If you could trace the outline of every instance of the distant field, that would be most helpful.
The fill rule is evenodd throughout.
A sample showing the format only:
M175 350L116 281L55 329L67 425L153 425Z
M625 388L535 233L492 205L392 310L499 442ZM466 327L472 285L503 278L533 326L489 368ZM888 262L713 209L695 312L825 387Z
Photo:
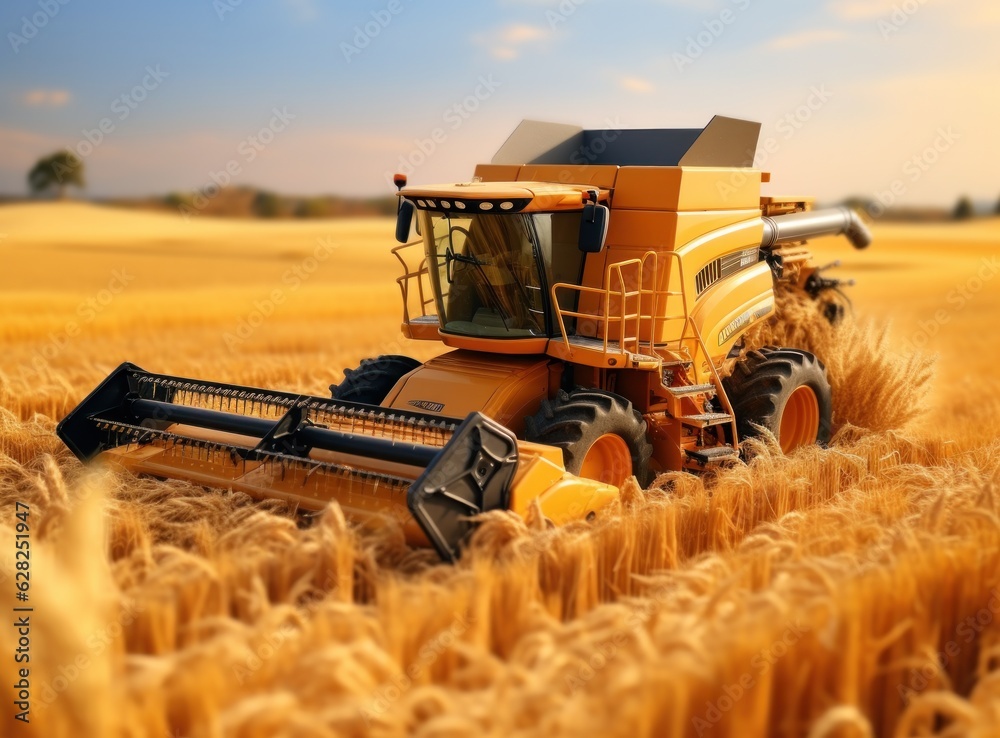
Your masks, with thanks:
M8 377L16 383L24 365L69 372L86 387L123 359L169 373L199 373L223 381L274 377L283 387L321 392L348 366L392 346L425 358L442 349L422 342L408 342L400 336L399 264L391 254L393 225L388 219L270 222L177 217L75 204L9 205L0 210L0 244L7 268L0 272L0 306L5 314L0 333L8 352ZM844 265L830 274L858 280L849 291L859 317L892 324L894 346L938 354L941 420L948 420L957 385L972 393L971 382L997 394L996 354L984 346L1000 310L1000 218L956 225L882 226L871 250L856 252L842 239L823 239L812 244L820 264L842 259ZM15 384L19 397L39 389ZM66 335L73 322L80 328L77 336ZM67 346L50 357L55 346Z
M995 336L1000 313L1000 219L952 225L877 225L872 248L856 252L841 238L811 244L819 262L843 260L835 275L853 279L854 318L838 332L819 336L813 323L774 326L776 336L800 335L831 367L843 429L830 450L809 449L787 459L760 448L757 459L710 482L678 475L643 496L633 492L609 522L549 531L498 515L483 525L472 554L456 568L438 567L426 552L408 552L396 538L360 538L333 509L305 530L280 506L166 482L84 472L53 435L54 423L124 359L159 372L322 394L361 358L388 352L428 359L442 347L402 339L391 220L232 221L159 215L68 203L0 206L0 563L0 600L13 607L15 499L32 504L35 704L40 718L11 734L31 736L256 736L415 735L433 738L470 735L787 736L1000 736L1000 353ZM4 668L2 721L11 726L12 686ZM0 626L0 660L16 648L13 629ZM894 422L926 398L927 410L909 423ZM928 385L922 372L934 355L935 376Z
M52 386L60 375L79 388L93 383L123 359L168 373L210 376L220 380L277 381L282 387L325 393L328 385L362 357L399 347L400 293L394 279L402 272L392 254L392 223L386 220L296 221L259 222L191 219L71 204L9 206L0 210L1 245L8 268L0 272L0 308L7 316L0 326L0 339L8 350L9 407L24 406L27 413L43 408L55 417L65 413L77 399ZM424 359L439 348L416 344L411 348Z

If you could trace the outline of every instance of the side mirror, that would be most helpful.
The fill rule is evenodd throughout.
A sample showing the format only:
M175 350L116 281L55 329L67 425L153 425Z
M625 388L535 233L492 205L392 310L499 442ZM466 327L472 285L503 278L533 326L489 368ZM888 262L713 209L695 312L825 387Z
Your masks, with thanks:
M585 253L598 253L603 250L607 236L609 217L609 209L605 206L592 201L584 206L579 235L579 249Z
M415 207L413 203L405 199L401 199L397 214L396 234L396 240L401 243L406 243L409 239L413 215L415 211Z

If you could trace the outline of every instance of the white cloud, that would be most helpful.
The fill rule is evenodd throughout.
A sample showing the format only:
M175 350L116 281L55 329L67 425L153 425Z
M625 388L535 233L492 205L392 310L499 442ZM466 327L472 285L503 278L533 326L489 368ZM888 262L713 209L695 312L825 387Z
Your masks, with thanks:
M514 24L504 28L499 35L501 42L509 44L516 45L545 38L548 35L546 31L540 27L526 24Z
M646 94L653 92L655 88L649 81L635 76L623 76L618 81L621 88L633 93Z
M898 0L827 0L827 10L839 19L850 22L887 23L899 28L909 23L912 17L934 17L931 26L935 23L961 29L979 29L1000 24L1000 5L993 3L967 3L960 6L935 3L925 0L903 3Z
M71 95L66 89L43 89L39 88L27 91L21 98L23 103L30 107L51 107L55 108L62 107L69 103Z
M784 50L811 46L824 43L828 43L844 39L846 34L841 31L830 29L812 29L775 38L767 42L766 47L775 50Z
M828 4L829 10L838 17L849 21L874 19L891 15L894 8L898 3L893 0L831 0Z
M539 26L528 24L511 24L491 32L477 35L473 37L474 42L486 48L494 58L503 61L508 61L518 58L525 47L536 45L548 39L551 35L550 31Z

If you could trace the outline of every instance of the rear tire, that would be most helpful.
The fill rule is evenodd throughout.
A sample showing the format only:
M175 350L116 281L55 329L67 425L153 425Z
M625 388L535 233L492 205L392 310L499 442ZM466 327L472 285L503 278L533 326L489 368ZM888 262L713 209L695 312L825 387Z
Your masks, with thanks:
M723 380L723 386L733 408L740 438L755 437L761 435L755 424L768 429L775 435L784 453L788 453L801 446L826 443L830 440L832 410L830 386L825 367L812 353L794 349L768 347L749 352L736 366L732 374Z
M378 405L384 401L393 388L402 377L420 366L421 362L405 356L395 355L385 355L375 358L367 358L362 360L359 367L355 369L345 369L345 377L341 383L330 385L331 394L334 399L373 405Z
M629 476L635 476L642 487L646 487L652 479L649 464L653 449L646 435L646 423L627 398L599 390L579 388L568 393L560 390L555 400L544 400L537 414L526 419L526 440L562 448L566 469L573 474L620 487Z

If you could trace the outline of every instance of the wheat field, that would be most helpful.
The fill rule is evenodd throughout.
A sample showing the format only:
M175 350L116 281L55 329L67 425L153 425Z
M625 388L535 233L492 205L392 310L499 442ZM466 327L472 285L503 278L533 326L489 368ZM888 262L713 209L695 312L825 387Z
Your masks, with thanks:
M368 736L792 736L829 737L1000 736L1000 382L994 324L1000 317L1000 221L876 228L872 249L856 253L841 239L815 242L818 261L845 260L840 274L858 279L848 320L831 330L811 303L783 294L778 319L753 336L754 343L792 345L816 352L830 369L837 432L831 446L783 456L766 442L753 442L749 462L709 478L663 474L647 492L629 486L612 516L557 529L497 512L488 514L460 565L440 566L431 552L407 549L397 528L361 534L332 506L306 526L284 504L82 467L54 436L54 424L124 359L151 371L319 394L364 356L402 352L426 360L442 348L402 339L391 221L375 220L248 222L132 213L73 203L0 206L0 596L6 611L0 627L1 735L38 737L229 738ZM31 508L30 724L16 722L18 631L8 623L15 601L17 502Z

